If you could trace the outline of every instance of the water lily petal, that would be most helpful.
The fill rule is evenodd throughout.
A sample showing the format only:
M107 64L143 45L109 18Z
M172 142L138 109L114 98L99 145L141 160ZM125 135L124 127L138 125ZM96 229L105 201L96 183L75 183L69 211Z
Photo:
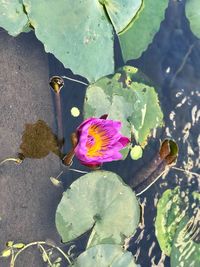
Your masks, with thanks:
M130 139L126 137L122 136L119 140L119 141L122 145L123 147L127 146L130 142Z
M83 165L90 166L96 166L100 165L104 162L109 162L122 159L122 155L119 151L129 144L128 143L131 141L120 133L121 125L121 121L114 121L109 119L95 118L89 118L82 123L77 129L78 143L74 151L76 156Z

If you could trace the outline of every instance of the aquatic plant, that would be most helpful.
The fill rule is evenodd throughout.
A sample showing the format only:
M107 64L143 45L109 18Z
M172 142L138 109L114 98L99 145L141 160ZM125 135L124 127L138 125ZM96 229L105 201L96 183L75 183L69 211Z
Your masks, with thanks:
M184 267L189 266L194 267L200 265L200 221L200 213L199 209L200 201L200 194L194 191L192 195L189 191L181 192L181 187L177 187L173 189L168 189L164 192L157 205L157 214L155 224L156 231L156 235L158 239L159 244L163 252L170 257L171 266L173 267L182 266Z
M56 101L57 125L57 136L53 134L50 128L44 121L40 120L32 124L26 124L17 156L3 160L0 164L10 161L20 164L27 158L34 158L39 159L47 155L51 152L55 153L67 167L65 171L74 171L84 174L72 183L63 194L55 214L55 224L63 242L68 243L84 234L88 237L87 244L84 251L77 257L61 248L51 241L37 241L26 244L9 241L0 256L4 258L10 257L10 266L14 267L19 255L29 247L36 246L41 253L43 261L49 266L59 267L65 259L67 265L78 267L103 266L108 265L112 267L131 267L138 266L132 254L127 251L128 243L134 234L140 222L141 214L139 198L148 188L173 167L176 162L178 154L178 147L175 141L167 139L161 143L156 155L126 184L119 175L97 168L103 168L103 163L119 160L124 160L129 154L134 161L142 157L143 151L152 137L152 131L164 125L162 112L159 101L156 85L137 68L126 65L118 69L114 57L114 44L118 38L124 62L138 58L151 42L163 19L169 0L137 0L131 1L115 0L56 1L22 0L8 1L0 0L0 9L4 11L0 18L0 26L7 30L11 35L16 36L20 33L34 30L37 37L44 45L46 52L50 52L68 68L87 79L89 83L76 80L72 78L55 76L51 78L50 85L53 90ZM188 205L182 199L180 195L180 187L173 190L166 190L157 205L156 234L162 251L171 258L172 267L177 267L181 261L181 266L194 266L199 263L199 240L198 236L199 212L190 217ZM72 149L64 155L62 149L63 142L62 113L60 97L60 92L64 85L64 79L70 79L80 83L86 87L86 93L84 101L84 119L72 135ZM186 14L190 22L191 28L199 38L199 28L197 12L200 3L195 0L187 0ZM82 165L89 166L88 172L72 168L74 154ZM64 170L56 177L50 177L51 182L56 186L63 186L60 178ZM79 110L71 108L76 117L80 114ZM183 257L188 251L187 245L194 250ZM55 251L60 252L59 257L54 257ZM186 170L175 168L181 171Z
M105 162L109 162L122 159L122 155L119 151L126 147L130 142L128 138L124 136L120 133L121 123L120 121L116 121L103 118L89 118L82 123L77 129L77 144L74 150L76 156L80 161L83 165L90 166L99 166Z
M31 0L17 1L19 0L8 1L0 0L0 9L3 15L0 16L0 26L6 29L11 35L15 36L22 32L29 30L34 30L37 37L44 45L46 52L52 53L63 63L66 68L70 68L75 73L81 75L87 78L90 82L94 82L103 76L114 73L115 69L114 54L114 40L117 36L119 40L125 62L134 58L138 58L151 42L155 34L158 30L161 22L164 18L165 10L168 4L168 0L136 0L132 1L128 0L107 1L97 0L73 1L68 0L64 1L61 0L57 1L51 0L47 1ZM140 38L142 32L143 38Z

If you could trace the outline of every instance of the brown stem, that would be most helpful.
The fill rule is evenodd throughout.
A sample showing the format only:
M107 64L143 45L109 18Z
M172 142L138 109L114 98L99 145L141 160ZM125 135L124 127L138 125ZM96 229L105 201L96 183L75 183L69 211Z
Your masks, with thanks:
M148 179L150 175L152 175L161 164L163 160L161 158L159 154L155 156L149 164L142 169L137 172L136 175L133 176L130 182L130 186L135 190L143 183Z
M64 82L62 78L58 76L54 76L50 79L50 83L49 83L55 94L55 105L56 113L57 131L57 138L59 143L63 143L64 137L63 127L62 120L62 110L61 101L60 92L63 86L64 86Z
M172 167L172 166L176 161L178 153L178 147L177 145L174 141L167 139L162 142L162 143L159 151L148 164L136 173L132 178L130 182L130 186L133 188L137 195L138 195L145 191L145 188L149 188L153 183L167 171L167 167Z

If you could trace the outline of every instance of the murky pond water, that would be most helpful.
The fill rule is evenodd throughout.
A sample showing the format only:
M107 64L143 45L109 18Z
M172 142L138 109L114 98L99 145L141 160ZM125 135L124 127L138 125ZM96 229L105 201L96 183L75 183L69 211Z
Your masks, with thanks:
M154 137L145 148L143 158L137 161L132 161L129 156L125 161L104 164L103 169L114 171L122 177L128 184L135 174L147 166L151 160L158 152L161 140L168 138L175 139L179 147L179 156L175 167L198 173L199 171L200 139L198 122L200 115L199 104L200 88L200 41L191 32L187 21L184 15L184 9L185 1L175 1L171 0L159 32L155 37L153 42L139 60L135 60L128 63L142 70L157 86L165 123L164 127L154 132ZM3 39L0 66L2 74L1 81L2 88L1 95L1 109L2 123L1 130L2 158L17 154L20 143L21 134L25 127L25 123L35 123L38 119L42 119L46 122L56 131L56 119L55 96L51 90L47 91L48 80L52 75L67 76L87 82L80 77L75 76L68 70L64 69L62 65L51 55L45 55L42 47L32 33L24 34L16 40L2 31L0 34ZM54 187L50 184L48 178L57 175L63 170L61 178L66 189L80 174L72 171L68 171L52 153L45 158L41 160L26 160L19 168L7 163L1 167L0 194L0 239L4 242L15 239L27 242L43 238L49 238L59 242L59 237L55 231L54 222L54 215L56 207L61 197L62 190ZM159 266L170 266L169 257L165 257L161 251L155 235L155 227L156 205L163 192L167 189L180 185L183 190L189 189L191 191L198 190L200 184L199 177L188 172L172 169L163 176L138 198L144 208L144 221L130 242L129 250L135 255L137 261L142 267ZM65 141L63 150L64 154L70 150L70 135L83 120L82 114L76 118L71 115L71 107L78 107L82 113L86 86L66 79L61 93L62 118ZM38 261L37 255L29 261L28 254L18 266L43 266L42 262ZM76 254L84 250L86 237L84 235L77 243ZM74 159L73 168L89 171ZM119 49L116 55L118 66L123 65ZM30 59L32 64L22 56L20 51L28 55L31 51ZM32 44L28 49L24 47L26 43ZM4 263L0 261L0 266L9 266ZM16 59L11 58L13 54L17 54ZM1 243L1 248L5 245Z

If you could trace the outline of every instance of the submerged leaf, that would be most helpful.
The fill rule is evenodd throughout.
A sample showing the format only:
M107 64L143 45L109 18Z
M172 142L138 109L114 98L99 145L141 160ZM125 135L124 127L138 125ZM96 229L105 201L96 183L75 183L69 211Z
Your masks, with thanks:
M189 219L188 217L183 218L178 227L173 243L170 259L171 267L199 267L200 265L200 212L198 212L198 213Z
M188 204L182 196L181 198L180 187L176 187L175 189L169 189L164 192L162 196L157 205L157 214L155 223L156 233L157 238L162 251L167 255L170 256L171 251L174 237L176 231L180 222L186 215L187 210L188 208Z
M25 127L25 131L23 132L22 141L20 148L23 155L28 158L42 158L46 156L51 152L55 153L56 155L60 156L60 152L58 146L57 140L55 136L52 132L50 128L44 121L40 120L33 124L26 124Z
M101 245L97 245L87 250L81 254L80 254L73 265L75 267L108 267L106 266L113 267L140 267L135 262L131 252L127 251L124 251L121 246L117 245L105 244Z
M194 200L199 201L200 201L200 193L196 192L193 192L192 195L194 199Z
M112 244L123 244L125 238L131 236L135 231L139 222L140 213L139 204L131 188L124 184L120 177L114 173L105 171L94 171L83 176L76 180L64 194L58 206L56 213L56 223L57 229L61 236L63 243L74 239L92 228L92 231L88 243L88 247L103 243Z

